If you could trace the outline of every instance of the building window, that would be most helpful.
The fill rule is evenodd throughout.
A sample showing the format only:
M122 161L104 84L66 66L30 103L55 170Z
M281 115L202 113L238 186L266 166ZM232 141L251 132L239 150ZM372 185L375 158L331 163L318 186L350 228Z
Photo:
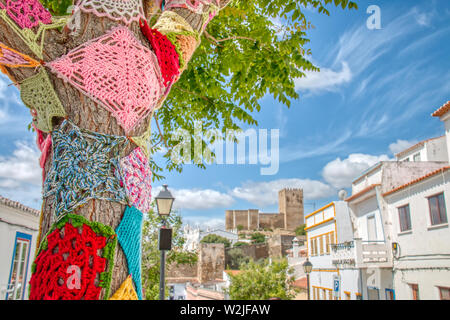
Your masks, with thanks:
M400 230L401 232L411 230L411 226L410 213L409 204L398 208L399 217L400 225Z
M447 218L445 205L444 194L442 193L428 198L430 212L431 224L434 225L440 224L447 223Z
M450 288L446 287L438 287L440 295L440 300L450 300Z
M325 250L326 248L326 254L329 254L330 252L330 235L332 234L327 234L325 237L326 245Z
M420 153L416 153L415 155L414 153L413 160L415 162L421 161L421 157Z
M420 300L419 293L419 289L417 284L410 284L410 286L412 294L412 299L415 300Z
M324 247L323 236L321 236L319 237L320 251L320 255L323 255L324 253Z
M11 264L11 268L6 297L6 300L23 300L25 292L25 288L27 284L27 273L30 250L31 235L28 235L23 233L17 232L15 242L13 253L13 259Z
M385 289L386 293L386 300L395 300L394 290L392 289Z

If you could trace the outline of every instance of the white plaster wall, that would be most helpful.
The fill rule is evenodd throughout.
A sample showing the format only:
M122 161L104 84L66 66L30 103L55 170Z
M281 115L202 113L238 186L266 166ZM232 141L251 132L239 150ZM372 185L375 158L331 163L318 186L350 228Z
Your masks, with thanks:
M391 195L386 198L389 213L392 219L394 232L393 237L395 242L399 243L399 252L394 262L395 277L394 281L398 299L410 299L412 294L409 283L418 284L420 299L438 299L437 285L450 287L450 271L445 269L450 269L450 229L448 223L436 226L431 225L428 201L427 197L443 192L446 206L447 218L450 222L450 171L445 173L434 176ZM400 233L400 225L397 208L407 204L410 205L411 231Z
M448 154L446 138L446 136L444 136L437 139L430 140L430 141L426 143L427 148L426 149L427 152L426 159L421 161L449 161Z
M356 226L359 239L360 238L364 241L368 241L368 231L367 227L368 223L368 217L374 216L375 218L376 231L377 235L375 240L380 241L384 241L383 229L380 212L377 201L376 196L374 196L369 198L362 201L354 206L353 212L356 218Z
M31 235L30 252L28 263L27 276L27 287L31 274L31 266L34 259L37 235L38 233L39 217L36 217L28 213L12 208L6 206L0 205L0 219L4 221L0 221L0 300L4 300L6 296L6 290L10 275L11 265L12 264L14 247L16 236L16 232L19 232ZM26 226L27 228L11 225L5 222ZM28 295L28 287L25 290L25 300Z
M371 172L364 177L357 181L352 184L352 194L355 194L374 184L380 184L382 179L382 169L383 165L381 165L381 166Z

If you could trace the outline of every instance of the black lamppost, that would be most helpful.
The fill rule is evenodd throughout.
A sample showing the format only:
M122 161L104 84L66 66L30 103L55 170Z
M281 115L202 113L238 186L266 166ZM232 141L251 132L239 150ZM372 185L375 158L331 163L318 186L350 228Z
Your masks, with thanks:
M165 300L165 264L166 250L170 250L171 246L172 230L166 228L166 218L170 215L173 203L175 199L172 195L168 189L168 185L163 185L164 189L160 191L157 197L155 198L157 207L158 214L162 219L163 224L160 230L159 235L159 248L161 252L160 273L160 300Z
M308 300L310 300L310 285L309 274L311 273L312 269L312 264L309 260L308 257L304 263L303 262L303 267L304 271L307 276L307 290Z

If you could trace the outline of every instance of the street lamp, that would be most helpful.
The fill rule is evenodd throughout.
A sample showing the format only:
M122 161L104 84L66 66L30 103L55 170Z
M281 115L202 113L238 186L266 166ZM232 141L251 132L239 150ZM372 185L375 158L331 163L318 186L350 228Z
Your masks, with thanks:
M168 189L168 185L163 185L164 189L160 191L158 195L155 199L156 201L158 214L162 219L163 224L160 230L159 235L159 248L161 252L160 275L160 300L165 300L165 264L166 250L171 250L172 230L166 228L166 219L170 214L172 207L173 203L175 199L172 195Z
M303 262L303 267L304 271L307 276L307 286L308 300L310 300L310 287L309 274L311 273L312 269L312 264L309 260L308 257L304 263Z

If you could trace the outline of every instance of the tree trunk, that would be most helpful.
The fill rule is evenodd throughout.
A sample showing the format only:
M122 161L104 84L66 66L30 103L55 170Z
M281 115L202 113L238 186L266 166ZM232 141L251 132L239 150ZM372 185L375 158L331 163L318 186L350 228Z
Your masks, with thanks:
M83 94L70 84L66 83L51 72L47 72L55 90L62 104L69 119L77 126L95 132L107 134L125 136L125 132L110 112ZM45 62L52 61L89 40L103 35L120 23L104 17L99 17L94 14L81 12L81 31L73 38L65 28L62 32L54 29L46 32L43 56ZM80 215L91 221L99 222L116 229L122 218L126 206L119 203L100 200L90 200L87 204L74 210L72 214ZM0 17L0 41L10 47L29 56L39 60L10 27ZM116 249L110 291L110 295L116 291L129 274L125 256L119 244ZM55 222L56 218L53 208L53 195L43 199L43 206L41 224L41 241ZM195 30L200 31L202 19L202 15L194 14L187 9L175 8L173 10L187 20ZM35 74L36 70L29 68L6 68L18 86L23 80ZM138 24L134 21L129 27L144 46L152 49L148 41L142 33ZM127 136L139 136L147 130L151 117L148 116L131 132ZM121 153L123 156L128 155L137 146L131 142ZM45 173L49 172L52 165L52 156L50 152L45 165ZM146 6L146 12L150 11L148 7L150 1L144 1ZM60 118L56 126L60 124L64 119ZM104 294L104 288L100 296ZM222 1L224 6L226 1Z

